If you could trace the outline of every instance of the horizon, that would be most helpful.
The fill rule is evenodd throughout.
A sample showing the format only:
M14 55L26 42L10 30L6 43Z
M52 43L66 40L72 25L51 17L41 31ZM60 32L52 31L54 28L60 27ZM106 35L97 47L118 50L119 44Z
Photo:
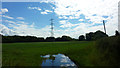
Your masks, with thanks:
M0 16L2 16L2 20L0 20L3 23L0 23L0 27L2 28L0 31L0 34L7 35L17 35L24 36L28 35L32 36L43 37L45 38L51 36L50 31L50 19L53 18L54 20L54 37L60 37L64 35L69 36L73 38L77 38L81 35L85 35L86 33L93 32L100 30L104 32L103 22L101 21L105 20L106 27L107 33L109 36L114 35L115 31L118 30L118 0L115 1L111 0L110 1L104 0L99 0L97 1L93 0L89 2L88 2L89 0L82 1L76 0L78 1L70 0L72 1L65 0L65 3L63 0L59 1L55 0L51 1L52 0L42 0L39 2L2 2L2 8L0 11ZM2 30L3 33L1 33Z
M68 35L64 35L57 37L52 36L44 37L40 37L29 35L27 35L23 37L31 36L30 37L43 38L44 38L44 39L52 37L57 38L63 38L61 37L66 36ZM81 35L76 38L74 38L70 36L67 36L73 39L79 39L80 36L84 36L86 40L86 35L87 34L91 33L90 31L89 33L86 33L85 35ZM22 37L24 36L16 35L10 35L13 37L18 36ZM98 30L99 31L105 33L105 32ZM94 32L91 32L94 33L96 33L98 31ZM1 36L5 36L7 35L3 35ZM10 36L9 34L8 36ZM114 34L113 36L115 36ZM1 35L1 34L0 33L0 35ZM106 33L106 35L107 35L107 34ZM109 35L108 34L108 36L109 36Z

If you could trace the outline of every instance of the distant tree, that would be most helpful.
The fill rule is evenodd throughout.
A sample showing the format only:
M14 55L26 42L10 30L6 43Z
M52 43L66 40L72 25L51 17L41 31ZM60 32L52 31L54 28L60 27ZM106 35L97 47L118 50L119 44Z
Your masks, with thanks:
M104 37L108 37L109 36L105 33L99 30L94 33L95 35L94 36L94 40L96 40Z
M78 41L80 39L72 38L72 41Z
M115 34L115 36L119 36L120 34L116 29Z
M65 36L62 36L62 41L71 41L73 39L71 37L67 36L63 35Z
M57 41L62 41L62 38L58 37L54 40Z
M94 33L92 32L86 34L86 40L89 41L96 40L104 37L108 37L109 36L105 33L99 30Z
M86 40L88 41L92 41L94 36L94 33L92 32L88 33L86 35Z
M47 42L51 42L55 41L55 38L53 37L47 37L46 40Z
M57 41L77 41L77 39L69 37L70 36L65 36L65 35L61 37L58 37L54 40Z
M79 36L79 41L84 41L85 39L84 35L80 35L82 36Z
M40 37L42 38L38 38L38 41L43 42L45 41L44 38Z
M43 42L44 40L44 38L40 37L42 38L40 38L33 36L20 36L14 35L16 36L2 36L2 41L3 43L7 43L20 42Z

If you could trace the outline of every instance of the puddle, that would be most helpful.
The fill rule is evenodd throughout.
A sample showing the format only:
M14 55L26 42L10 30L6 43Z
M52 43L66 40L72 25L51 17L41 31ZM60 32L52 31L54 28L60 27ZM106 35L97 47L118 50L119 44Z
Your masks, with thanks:
M43 59L41 66L53 66L64 67L68 67L69 68L69 67L73 68L77 68L77 65L72 61L71 61L69 57L64 55L65 54L59 54L55 55L49 55L41 56Z

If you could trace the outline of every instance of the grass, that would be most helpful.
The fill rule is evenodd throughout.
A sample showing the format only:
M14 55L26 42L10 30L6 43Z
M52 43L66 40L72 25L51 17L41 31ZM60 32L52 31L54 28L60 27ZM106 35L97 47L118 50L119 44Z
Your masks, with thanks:
M57 53L66 54L64 55L69 56L70 59L76 63L78 67L87 66L119 66L120 64L120 36L115 36L111 37L108 37L100 39L96 41L79 41L61 42L38 42L20 43L3 43L2 48L2 65L5 66L40 66L42 62L42 58L40 57L41 55L54 54L59 54Z
M77 66L81 68L83 66L101 66L120 66L120 36L114 36L112 37L108 37L100 39L96 41L79 41L61 42L39 42L21 43L4 43L2 46L2 62L3 66L40 66L42 62L42 58L40 57L41 55L54 54L59 54L57 53L66 54L64 55L69 56L69 58L77 64Z
M92 50L91 50L92 48L91 47L93 46L94 42L83 41L81 42L77 41L73 41L71 42L39 42L23 43L4 43L2 46L3 50L2 54L3 52L2 59L3 59L2 62L3 66L40 66L42 62L42 58L39 56L42 55L53 54L57 54L59 53L64 54L70 57L72 61L73 60L78 66L92 66L92 65L89 58L89 54L90 54Z

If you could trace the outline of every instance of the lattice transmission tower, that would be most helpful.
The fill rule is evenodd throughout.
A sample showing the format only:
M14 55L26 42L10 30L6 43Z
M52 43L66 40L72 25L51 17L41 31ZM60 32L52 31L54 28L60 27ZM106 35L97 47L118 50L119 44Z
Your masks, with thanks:
M53 20L55 19L50 19L51 23L50 26L51 24L51 29L50 27L51 31L51 37L54 37L54 32L53 31L54 27L53 23L54 25Z

